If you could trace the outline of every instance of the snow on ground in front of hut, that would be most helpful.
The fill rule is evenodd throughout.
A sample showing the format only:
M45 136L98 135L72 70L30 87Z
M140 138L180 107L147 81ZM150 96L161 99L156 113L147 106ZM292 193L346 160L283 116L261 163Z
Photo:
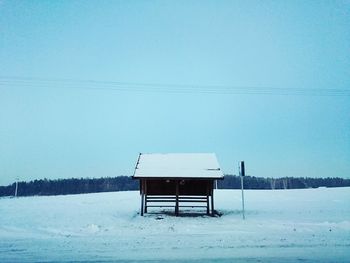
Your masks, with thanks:
M59 196L45 196L0 199L0 262L133 262L137 261L158 262L168 261L173 262L350 262L350 188L328 188L293 190L245 190L246 204L246 220L242 221L241 204L241 192L237 190L215 190L216 209L223 215L219 217L197 216L188 215L177 217L170 214L149 214L144 217L138 215L140 199L138 191ZM150 211L158 212L159 208Z

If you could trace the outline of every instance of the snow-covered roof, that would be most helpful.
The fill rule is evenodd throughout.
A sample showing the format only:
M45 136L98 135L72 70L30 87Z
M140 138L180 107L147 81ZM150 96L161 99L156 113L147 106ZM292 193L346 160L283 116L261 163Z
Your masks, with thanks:
M156 154L140 154L135 169L134 178L188 178L221 179L223 178L223 174L220 168L215 153L174 153L160 154Z

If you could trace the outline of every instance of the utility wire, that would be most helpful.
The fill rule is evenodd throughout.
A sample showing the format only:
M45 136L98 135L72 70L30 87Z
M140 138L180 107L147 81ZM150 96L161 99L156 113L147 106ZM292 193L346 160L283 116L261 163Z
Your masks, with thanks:
M212 85L200 85L178 84L154 83L143 83L125 82L109 81L87 80L68 79L48 78L11 77L0 76L0 88L44 88L67 89L100 90L107 90L121 92L142 92L169 93L220 94L265 95L284 95L288 96L292 95L303 96L350 96L350 89L331 89L309 88L280 88L256 86L234 86Z

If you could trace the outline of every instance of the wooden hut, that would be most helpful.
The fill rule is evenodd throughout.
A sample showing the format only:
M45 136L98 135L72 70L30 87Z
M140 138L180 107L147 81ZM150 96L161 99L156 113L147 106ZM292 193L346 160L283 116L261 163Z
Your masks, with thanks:
M214 182L219 179L223 179L223 175L216 158L215 154L211 153L171 153L167 154L139 154L133 178L140 180L141 208L141 215L148 212L148 209L154 207L166 207L174 208L175 214L179 216L180 208L190 209L191 208L204 208L207 214L214 215Z

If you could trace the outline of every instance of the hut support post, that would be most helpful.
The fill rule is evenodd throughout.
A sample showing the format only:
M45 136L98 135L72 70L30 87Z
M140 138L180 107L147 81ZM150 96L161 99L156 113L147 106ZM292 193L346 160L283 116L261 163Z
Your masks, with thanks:
M147 180L145 180L144 182L145 196L144 194L145 199L144 197L145 200L144 211L144 213L147 213Z
M144 180L141 180L140 188L141 200L141 216L145 215L144 214Z
M209 201L210 193L210 183L208 180L207 185L207 194L206 198L207 204L207 215L211 214L210 213Z
M214 195L213 182L211 185L211 214L213 217L215 212L214 207Z
M180 181L176 180L176 196L175 211L175 215L178 216L179 212L179 182Z

